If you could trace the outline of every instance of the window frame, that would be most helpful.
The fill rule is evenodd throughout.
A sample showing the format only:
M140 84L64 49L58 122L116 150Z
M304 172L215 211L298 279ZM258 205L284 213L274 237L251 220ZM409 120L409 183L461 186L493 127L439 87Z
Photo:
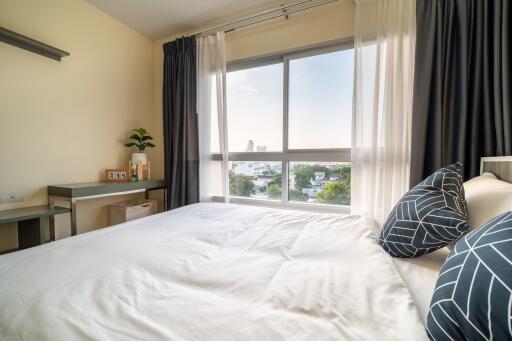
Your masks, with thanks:
M252 68L281 63L283 64L283 108L282 117L283 137L282 152L228 152L228 161L274 161L281 162L282 181L281 186L281 200L269 199L260 199L230 196L230 202L260 206L319 211L334 212L350 212L350 205L340 205L308 203L289 201L288 195L289 185L289 162L351 162L351 148L300 149L290 149L288 145L289 127L289 65L292 60L345 50L354 49L354 41L352 37L319 44L315 44L304 48L294 49L272 54L239 60L228 63L227 72L237 71ZM213 152L210 158L214 161L222 161L222 154ZM213 196L212 200L216 202L224 202L224 196Z

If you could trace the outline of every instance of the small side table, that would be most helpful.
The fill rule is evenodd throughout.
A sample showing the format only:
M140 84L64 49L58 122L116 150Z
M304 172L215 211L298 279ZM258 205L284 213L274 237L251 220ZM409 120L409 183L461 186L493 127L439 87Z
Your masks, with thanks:
M46 242L45 233L45 218L49 217L50 241L55 241L55 223L54 216L58 214L70 213L72 211L68 208L60 207L56 206L52 207L48 205L43 205L41 206L27 207L0 211L0 225L8 223L16 223L18 231L18 249L14 250L13 251L43 244ZM37 232L37 237L34 239L34 228Z

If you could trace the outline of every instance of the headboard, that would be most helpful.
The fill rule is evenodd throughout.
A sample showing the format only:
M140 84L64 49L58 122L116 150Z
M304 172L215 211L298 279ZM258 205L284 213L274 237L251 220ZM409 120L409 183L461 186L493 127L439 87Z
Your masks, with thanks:
M485 172L489 172L494 174L501 180L512 183L512 156L503 156L499 157L481 157L480 175Z

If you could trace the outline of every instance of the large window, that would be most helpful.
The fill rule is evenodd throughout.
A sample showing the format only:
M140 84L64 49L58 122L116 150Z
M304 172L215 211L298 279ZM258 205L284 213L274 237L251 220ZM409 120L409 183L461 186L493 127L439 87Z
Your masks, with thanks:
M228 66L226 86L229 162L229 190L232 201L243 200L259 200L270 204L291 205L320 205L318 207L338 207L350 205L350 182L351 176L350 159L354 56L351 44L341 44L331 47L249 61Z

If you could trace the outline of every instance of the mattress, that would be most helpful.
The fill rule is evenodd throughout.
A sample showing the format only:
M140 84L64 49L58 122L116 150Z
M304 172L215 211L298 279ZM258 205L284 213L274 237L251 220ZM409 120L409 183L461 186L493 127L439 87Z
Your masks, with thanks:
M154 340L426 340L427 336L418 310L409 290L401 278L392 260L376 243L373 225L363 216L313 213L221 204L197 204L14 253L0 256L0 339L17 340L123 339Z

